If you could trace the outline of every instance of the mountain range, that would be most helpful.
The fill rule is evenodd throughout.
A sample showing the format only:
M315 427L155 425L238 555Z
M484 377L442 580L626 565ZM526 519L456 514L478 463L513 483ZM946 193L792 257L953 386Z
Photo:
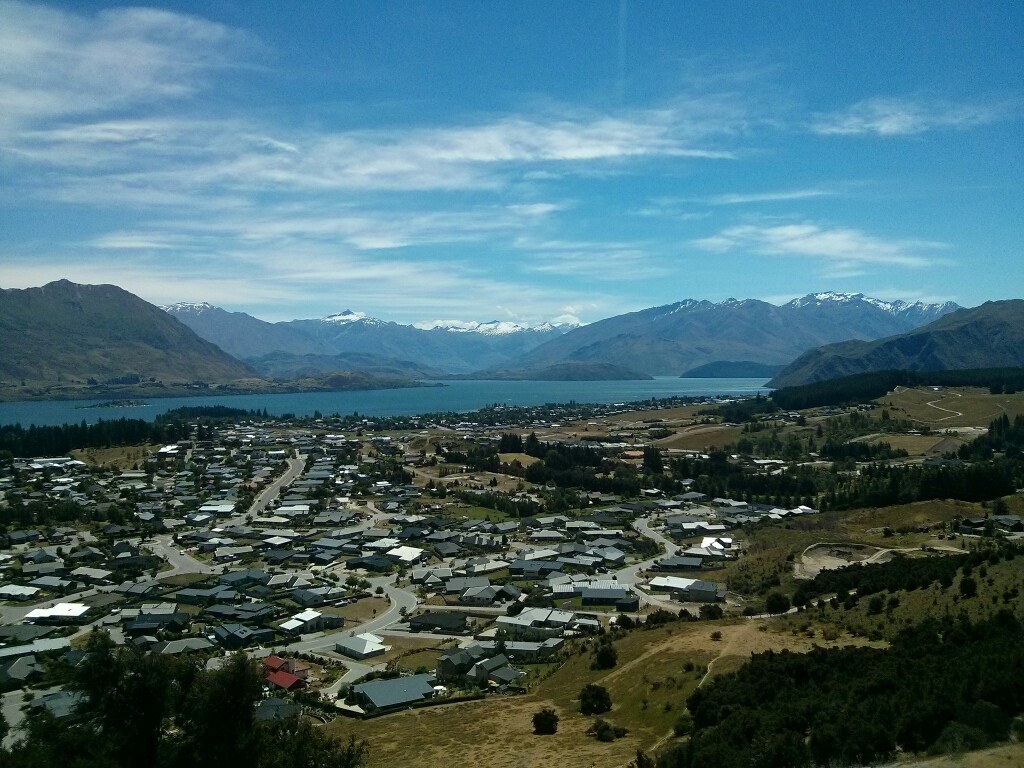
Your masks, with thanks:
M728 300L718 303L688 300L621 315L576 328L533 349L513 361L512 368L529 369L565 362L614 364L649 375L677 375L706 364L742 361L767 365L786 365L808 349L848 339L872 340L912 330L959 308L954 303L934 304L879 301L859 294L819 293L799 298L780 306L757 300Z
M800 385L860 373L885 370L931 371L982 368L1024 367L1024 300L990 301L976 308L956 310L925 326L909 332L873 341L846 341L809 350L795 360L772 379L769 386L778 387Z
M117 287L79 285L63 280L39 288L0 291L0 380L17 387L19 382L120 384L132 382L216 382L238 388L328 387L333 374L352 374L345 386L398 386L414 380L447 378L556 379L636 379L659 375L770 375L780 368L773 385L800 383L876 368L930 369L1021 365L1022 301L992 302L970 311L951 304L885 302L858 294L815 293L779 306L758 300L684 301L612 317L581 327L546 325L532 328L508 322L436 322L416 326L375 319L350 309L324 318L269 323L241 312L229 312L208 304L178 304L160 309Z
M304 370L324 371L331 366L329 358L339 356L336 364L344 367L353 361L352 356L373 356L373 367L385 366L418 375L417 371L433 376L471 373L480 369L506 365L527 351L570 330L574 326L546 324L531 328L505 321L462 323L437 323L422 327L381 320L348 310L322 318L269 323L243 313L231 312L206 304L176 304L163 308L172 316L229 353L247 361L266 375L282 377L293 376Z
M164 309L196 332L269 376L285 377L340 367L370 365L365 370L401 372L411 376L471 375L488 378L544 378L566 375L565 364L572 364L572 375L606 376L613 370L628 372L630 378L679 374L711 363L753 366L773 366L779 369L807 350L824 344L851 339L872 340L911 330L959 308L955 305L880 301L859 294L817 293L778 306L758 300L684 301L613 317L584 326L545 325L531 328L503 321L487 323L436 323L425 326L405 325L368 317L351 309L325 318L272 323L205 304L177 304Z

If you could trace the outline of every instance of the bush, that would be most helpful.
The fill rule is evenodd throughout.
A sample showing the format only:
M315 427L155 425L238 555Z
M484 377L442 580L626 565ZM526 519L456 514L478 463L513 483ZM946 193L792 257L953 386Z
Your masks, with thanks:
M791 604L789 599L785 594L778 592L772 592L767 597L765 603L765 609L768 614L782 614L789 610Z
M587 731L587 735L595 736L598 741L607 742L611 742L618 738L622 738L628 734L628 730L620 726L614 726L610 723L598 717Z
M710 636L712 640L717 642L722 640L722 631L717 631L712 632Z
M580 712L585 715L600 714L611 710L612 704L610 695L605 687L595 684L588 684L580 691Z
M598 645L594 655L594 660L592 666L593 669L610 669L616 666L617 662L617 652L609 639L605 636Z
M676 737L681 737L691 734L693 727L693 721L691 715L688 713L684 713L678 717L673 726L673 732Z
M701 606L699 610L700 619L710 620L719 619L724 616L724 612L721 606L714 604L707 604Z
M976 596L977 592L977 583L971 576L964 576L960 581L959 590L962 597L967 598L972 598Z
M559 718L555 710L551 708L542 708L533 715L533 723L534 733L538 735L551 735L557 732Z

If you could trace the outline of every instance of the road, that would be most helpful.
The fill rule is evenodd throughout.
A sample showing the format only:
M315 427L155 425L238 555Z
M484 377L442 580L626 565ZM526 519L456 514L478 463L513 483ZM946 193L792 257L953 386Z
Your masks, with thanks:
M289 485L294 479L300 475L305 466L305 456L300 456L296 458L287 459L288 466L285 472L260 493L249 508L247 515L258 515L277 497L281 488Z
M162 578L188 573L211 574L215 572L214 567L207 563L194 558L184 551L179 549L170 535L161 535L146 543L147 547L157 556L165 559L171 567L170 570L161 571L159 575Z
M663 599L640 591L635 587L645 579L639 573L649 570L655 562L663 557L676 555L680 550L680 546L650 526L654 518L648 517L635 519L632 524L633 528L643 536L650 539L664 549L663 553L643 561L627 566L614 572L614 579L624 585L634 587L634 592L640 597L641 603L658 608L663 608L675 612L681 607L680 603L667 599Z

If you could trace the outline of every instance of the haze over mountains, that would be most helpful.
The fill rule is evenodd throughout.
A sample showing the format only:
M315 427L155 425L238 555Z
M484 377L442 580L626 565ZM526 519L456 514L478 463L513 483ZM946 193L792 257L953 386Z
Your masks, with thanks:
M858 294L816 293L778 306L757 300L685 301L613 317L580 328L548 325L532 329L510 323L446 322L419 327L371 318L350 310L324 318L272 323L205 304L181 304L161 309L115 286L84 286L61 280L39 288L0 291L0 376L5 381L113 380L135 376L145 380L233 382L260 376L273 381L308 380L348 371L356 376L346 386L395 386L398 381L449 377L564 380L644 378L655 375L766 376L786 366L771 383L776 386L804 383L865 371L892 368L927 370L1024 365L1024 300L989 303L968 311L951 304L884 302Z
M756 300L729 300L719 303L691 300L617 316L582 327L546 325L531 329L506 322L436 324L428 328L383 321L349 310L326 318L267 323L242 313L230 313L207 304L177 304L165 309L199 334L269 375L279 376L360 363L412 375L479 375L502 378L620 375L624 376L677 375L704 364L741 361L756 364L750 375L761 375L763 365L783 366L811 347L848 339L871 340L911 330L958 308L955 304L884 302L857 294L818 293L779 306ZM351 355L372 356L358 361ZM742 374L743 366L731 368Z
M289 376L300 370L338 370L359 361L376 368L385 367L417 377L470 373L485 368L503 365L540 344L573 328L548 324L533 328L506 322L437 324L424 328L381 320L348 310L324 318L268 323L243 313L234 313L206 304L175 304L164 309L199 335L239 358L249 360L253 366L269 375ZM341 355L332 366L330 358Z

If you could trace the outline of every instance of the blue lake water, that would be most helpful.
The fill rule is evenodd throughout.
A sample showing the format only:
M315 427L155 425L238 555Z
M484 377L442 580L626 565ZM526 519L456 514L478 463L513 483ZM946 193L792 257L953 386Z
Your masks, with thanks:
M567 382L468 380L442 382L445 386L388 390L152 398L145 400L147 406L87 408L101 401L95 400L0 403L0 424L53 425L114 419L124 417L151 420L161 413L183 406L221 405L237 408L267 410L272 416L287 413L311 416L316 410L326 415L357 413L369 416L394 416L441 412L467 412L494 404L530 406L551 403L617 403L675 396L750 395L768 391L763 378L684 379L673 377L658 377L652 380Z

